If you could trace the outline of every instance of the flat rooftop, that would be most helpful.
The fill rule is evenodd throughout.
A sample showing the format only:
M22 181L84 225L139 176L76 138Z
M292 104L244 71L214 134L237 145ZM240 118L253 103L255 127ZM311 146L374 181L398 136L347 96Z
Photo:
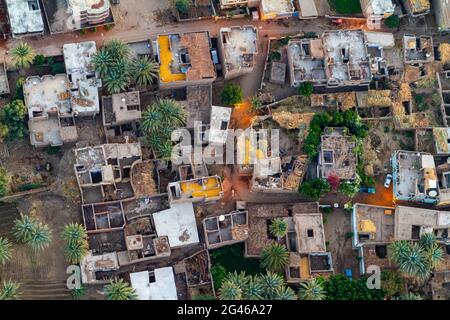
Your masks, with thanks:
M116 253L115 252L98 255L94 255L92 251L91 250L82 260L80 264L81 272L81 277L82 283L96 283L98 280L96 276L97 272L101 272L114 271L119 269L119 265Z
M212 88L210 84L206 85L192 86L187 86L186 91L186 107L187 115L186 128L194 128L195 121L199 121L206 125L210 120L211 109L212 101Z
M355 236L360 243L387 243L394 240L394 208L375 206L358 203L354 205L355 216L354 216L357 234Z
M348 180L354 179L356 175L357 156L354 152L355 144L351 137L344 134L339 130L342 128L327 128L321 138L321 152L320 154L321 174L324 179L331 175L335 175L341 179Z
M220 198L223 194L222 184L221 180L219 176L211 176L202 178L188 180L169 183L168 188L168 192L171 196L171 200L178 200L182 201L189 200L202 200L215 199Z
M405 62L412 62L410 63L419 62L430 62L434 60L434 53L432 37L426 36L422 36L418 37L410 35L404 35L403 40L404 52L404 56Z
M60 146L64 144L64 142L73 142L77 140L78 135L77 130L71 117L62 119L59 118L57 114L48 114L48 118L32 118L28 123L31 144L38 147L41 146ZM61 126L66 120L69 125L65 126Z
M27 78L23 86L25 103L28 109L29 118L31 119L38 113L58 113L58 111L63 114L69 114L72 112L70 102L71 92L70 94L71 84L66 74L59 74L55 76L48 75L41 77L35 76Z
M225 144L227 140L229 123L231 118L232 108L228 107L216 106L212 106L211 109L210 127L209 134L208 138L210 143L219 144Z
M159 35L157 39L159 50L160 72L160 82L167 83L181 81L196 81L204 79L216 79L216 74L210 51L211 46L209 33L205 31L203 32L193 32L182 34Z
M93 56L96 52L96 45L95 41L85 41L87 42L72 43L64 44L63 48L63 52L66 71L68 74L79 73L94 74L95 70L91 62Z
M395 7L391 0L373 0L371 2L370 1L373 12L373 14L378 15L383 15L386 13L393 13Z
M90 147L75 149L75 163L74 167L78 182L80 186L90 186L102 184L111 184L115 181L122 179L124 172L124 168L131 168L133 163L141 159L142 156L140 143L133 143L115 144L107 144Z
M25 35L29 33L43 33L44 29L44 25L39 0L6 0L6 2L11 30L14 35Z
M437 180L434 160L432 155L424 153L404 152L400 151L395 154L394 160L396 168L394 168L394 195L401 198L413 197L418 194L425 194L427 189L433 189L437 188Z
M247 203L248 217L248 223L249 231L248 238L246 242L246 253L251 256L259 256L263 248L267 246L271 241L268 229L272 219L279 218L288 218L292 217L296 214L302 214L319 213L318 203L311 203L301 203L287 204L273 203L269 204L251 203ZM296 246L297 241L295 236L292 240L294 246Z
M254 57L258 52L258 36L257 29L252 26L240 26L220 29L220 35L222 39L225 61L224 61L227 72L240 71L243 69L252 69L254 66Z
M107 24L113 24L114 22L109 0L70 0L70 2L67 0L43 0L43 6L50 31L53 34L68 32ZM76 16L76 12L83 12L86 14L82 17L94 17L94 20L86 21L82 21ZM95 23L95 17L101 17L98 23ZM86 7L91 9L85 11Z
M182 203L172 204L170 209L158 212L153 214L153 219L156 231L158 236L168 236L170 247L173 248L199 243L199 239L193 206L189 201L188 203Z
M295 229L297 234L297 238L298 246L297 251L300 253L326 252L324 229L323 222L323 218L321 213L312 213L310 214L295 214L293 218L295 225Z
M324 61L324 51L322 39L299 39L297 40L291 40L287 47L288 58L290 70L291 82L292 85L296 85L301 82L306 81L322 81L326 80L326 77Z
M208 217L203 220L203 226L206 243L208 248L215 248L246 240L248 236L248 220L246 211L235 211L224 215Z
M293 1L291 0L261 0L261 5L265 14L278 13L282 14L285 13L289 13L294 12L294 8Z
M322 37L325 53L325 62L326 72L328 79L339 82L346 81L369 81L371 78L371 74L368 55L365 41L364 32L360 30L340 30L336 31L325 31Z
M111 96L107 97L102 97L103 115L103 121L104 125L109 126L107 125L123 124L142 119L141 118L141 114L140 97L139 91L133 91L131 92L127 92L115 94Z
M87 12L87 14L97 14L109 9L110 7L110 1L108 0L68 0L68 3L71 8L75 11L75 10L79 10L79 12Z
M410 240L417 239L421 234L415 234L414 227L445 227L450 228L450 212L446 211L441 211L429 209L418 208L401 206L397 206L395 213L395 240Z
M430 4L430 0L406 0L408 3L413 13L421 13L429 11L431 6Z
M139 300L178 300L175 279L173 269L173 267L165 267L163 268L159 268L152 271L154 277L154 281L150 281L150 272L146 271L130 273L130 279L131 285L136 292Z
M297 0L300 8L300 16L303 17L316 17L318 16L318 12L314 0Z

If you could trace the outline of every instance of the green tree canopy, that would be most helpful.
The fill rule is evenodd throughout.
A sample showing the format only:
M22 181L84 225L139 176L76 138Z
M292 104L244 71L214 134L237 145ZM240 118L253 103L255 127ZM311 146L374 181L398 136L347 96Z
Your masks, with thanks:
M333 275L323 281L323 285L325 292L326 300L382 300L385 295L384 291L380 289L368 289L366 282L366 278L356 279L351 280L346 276L342 274Z
M189 0L176 0L175 2L175 6L178 11L182 13L187 13L189 11L189 7L190 5Z
M187 115L183 106L176 101L171 99L160 99L150 107L142 114L141 127L145 135L147 144L152 148L157 158L162 159L170 158L172 151L173 143L171 139L171 135L174 130L180 128L185 124Z
M31 247L32 249L37 250L35 251L41 250L49 246L52 240L52 235L51 231L47 225L40 222L38 222L34 225L33 230L32 237L29 241L28 243Z
M33 62L35 55L33 48L28 44L26 43L22 43L12 49L12 59L17 68L22 69L28 69L31 65Z
M303 182L300 186L299 188L299 192L310 198L317 200L324 194L330 192L331 188L327 180L322 178L318 178L316 179L308 180Z
M5 168L0 166L0 197L7 195L9 187L9 178L8 176Z
M27 130L25 124L25 118L27 114L27 109L22 100L14 100L4 106L0 111L0 123L7 127L8 140L23 139L27 133Z
M107 300L135 300L137 299L137 295L134 289L126 282L122 279L118 279L120 280L115 279L105 286L105 293Z
M222 285L219 291L219 296L221 300L241 300L243 296L243 294L242 290L240 286L234 282L227 279L222 283Z
M0 300L13 300L18 299L19 296L19 292L18 292L20 285L19 283L9 280L7 281L3 281L3 284L0 290Z
M30 216L21 214L19 219L16 219L14 222L13 233L16 239L16 241L20 242L25 243L29 242L32 238L36 223L36 220L34 219Z
M345 180L347 181L342 181L339 186L339 191L351 198L355 196L359 191L360 187L360 182L361 180L357 174L356 177L353 181Z
M283 271L288 264L289 260L289 254L286 248L282 245L278 243L273 242L264 248L261 253L261 267L262 267L270 271Z
M300 95L307 97L311 96L311 95L313 92L313 84L310 82L303 82L299 87L298 91Z
M148 85L152 84L158 75L159 67L157 63L153 60L151 60L149 56L145 55L145 56L140 57L133 60L131 66L131 72L134 82L138 85Z
M400 25L400 19L397 14L393 14L386 18L384 22L387 27L392 28L398 28Z
M269 230L272 236L273 236L279 239L284 237L287 235L288 229L288 225L286 221L282 219L274 219L269 226Z
M317 280L318 279L314 278L308 281L300 283L299 296L301 300L324 300L326 296L325 295L325 290L324 290L322 282Z
M21 214L20 218L15 220L13 229L13 233L16 239L16 241L28 244L33 250L41 250L49 246L52 239L52 235L51 231L47 225L40 222L36 219L28 215Z
M395 241L389 245L390 258L393 262L399 265L399 269L411 276L422 278L426 278L430 275L431 271L443 258L443 249L438 245L435 235L428 233L422 235L418 243L414 243L406 241Z
M226 84L221 94L221 100L224 104L229 106L233 106L242 102L243 100L243 93L242 88L238 85L231 83L227 83L229 84Z
M88 240L87 233L85 229L81 224L75 223L70 223L64 227L62 234L62 238L64 241L64 251L67 259L69 263L78 264L85 257L88 252Z
M403 279L399 273L399 272L391 270L383 270L381 273L381 286L382 288L385 292L387 297L393 297L400 293L404 287L404 283Z
M11 244L9 242L7 238L0 237L0 264L4 264L9 260L10 260L12 252Z

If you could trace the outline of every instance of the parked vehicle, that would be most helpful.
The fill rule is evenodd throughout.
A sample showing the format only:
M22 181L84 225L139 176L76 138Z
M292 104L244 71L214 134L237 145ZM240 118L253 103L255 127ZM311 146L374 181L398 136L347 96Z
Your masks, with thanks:
M392 182L393 177L392 174L387 174L384 184L385 189L386 188L389 188Z
M371 187L361 187L359 190L359 192L363 193L367 193L374 194L376 193L376 189Z

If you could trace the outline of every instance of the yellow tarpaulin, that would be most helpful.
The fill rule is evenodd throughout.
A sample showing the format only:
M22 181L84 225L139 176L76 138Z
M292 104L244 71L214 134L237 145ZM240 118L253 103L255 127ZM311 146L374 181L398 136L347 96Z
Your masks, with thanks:
M177 74L172 73L170 67L172 60L172 52L170 51L169 40L169 36L163 35L158 37L158 41L160 56L160 78L162 82L168 82L181 81L186 80L186 75L182 73L175 73Z

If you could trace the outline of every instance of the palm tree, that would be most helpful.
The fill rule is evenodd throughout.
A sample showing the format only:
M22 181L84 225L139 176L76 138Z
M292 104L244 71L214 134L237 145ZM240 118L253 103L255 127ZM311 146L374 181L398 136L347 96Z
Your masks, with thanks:
M184 125L186 121L186 112L183 106L176 101L172 99L160 99L150 107L148 111L144 112L142 116L142 126L143 130L152 133L154 133L164 128L168 128L172 130L180 127Z
M74 264L78 264L88 252L88 248L87 233L85 229L81 224L75 223L71 223L65 226L62 234L62 238L65 242L64 250L65 252L66 258L69 262Z
M88 244L86 240L81 242L77 243L66 244L64 248L65 255L66 259L69 263L75 264L79 264L87 254L89 250Z
M432 268L436 267L439 262L443 260L443 251L441 247L436 243L434 243L427 249L426 250L426 255L431 268Z
M11 245L8 240L8 239L0 237L0 264L5 264L11 257L11 251L12 253Z
M105 293L108 300L135 300L137 299L137 295L134 289L126 282L122 279L117 280L116 278L115 280L110 282L109 284L105 286Z
M304 282L300 284L299 295L301 300L324 300L325 298L325 291L322 286L321 283L316 280L316 278L314 278L309 281Z
M15 47L12 51L12 57L13 61L17 68L22 69L28 69L31 65L33 62L35 55L34 51L31 46L26 43L22 43Z
M151 60L149 56L146 55L139 58L134 59L131 65L131 73L134 80L137 85L148 85L152 84L154 80L158 75L158 70L159 68L157 64L154 60Z
M224 280L219 291L219 296L220 300L241 300L242 298L242 290L239 285L238 285L232 281L226 280Z
M16 282L9 280L3 282L3 286L0 290L0 300L12 300L17 299L19 295L18 290L20 286L20 284Z
M118 93L125 90L129 83L130 79L126 63L117 63L116 65L109 67L107 75L105 81L105 86L109 93L113 94Z
M161 128L161 124L163 120L163 116L159 109L153 105L153 106L149 108L150 109L144 112L143 111L142 117L141 126L144 131L150 133L156 133ZM149 136L152 137L153 135Z
M280 239L286 236L287 235L288 227L287 222L282 219L274 219L271 223L269 227L269 230L272 236L277 237L275 238Z
M425 250L419 245L415 243L415 244L410 245L404 256L400 256L399 264L399 269L404 272L412 276L415 276L421 278L425 278L429 275L430 271L430 267L427 260L427 256Z
M425 250L432 247L435 243L436 245L436 236L432 233L425 233L420 236L419 244L425 249Z
M26 242L30 241L33 236L33 232L35 228L36 224L36 220L32 218L28 215L25 215L21 214L19 219L15 220L13 229L13 233L15 237L18 242L26 243Z
M32 238L28 242L33 250L41 250L49 246L51 242L52 238L51 230L49 229L48 225L43 224L39 222L35 226L33 232Z
M102 78L105 78L112 63L112 60L110 56L108 51L104 49L97 51L92 57L92 63L95 70L99 73Z
M87 290L86 286L82 285L81 284L80 288L76 288L72 290L72 296L74 300L81 300L85 295Z
M284 280L282 276L276 273L273 273L269 271L266 275L262 275L260 279L260 283L262 287L263 297L265 299L272 300L273 298L274 300L277 295L277 293L284 284Z
M174 128L178 128L184 125L186 121L186 112L184 108L181 104L176 101L172 99L160 99L156 105L161 113L163 117L163 123L164 127Z
M228 274L225 280L229 281L243 288L248 284L250 280L250 276L247 276L244 271L239 272L235 271L233 272Z
M289 254L286 248L282 245L278 243L271 243L261 251L261 266L266 269L270 271L282 271L288 265L289 259Z
M244 294L243 292L244 300L261 300L263 295L263 286L260 279L257 277L251 277L250 275L248 282L244 288Z
M70 223L64 227L62 234L62 239L68 243L69 244L78 243L88 239L86 230L83 225L76 223Z
M275 300L297 300L297 295L296 295L294 290L289 287L285 286L283 286L279 288L276 293Z
M395 241L390 244L388 250L390 258L393 262L399 264L401 260L406 254L409 248L410 244L409 242L404 240L399 240L401 241Z
M118 39L112 39L105 44L105 48L109 55L111 59L115 62L122 62L128 59L130 54L130 50L129 46L122 41Z

